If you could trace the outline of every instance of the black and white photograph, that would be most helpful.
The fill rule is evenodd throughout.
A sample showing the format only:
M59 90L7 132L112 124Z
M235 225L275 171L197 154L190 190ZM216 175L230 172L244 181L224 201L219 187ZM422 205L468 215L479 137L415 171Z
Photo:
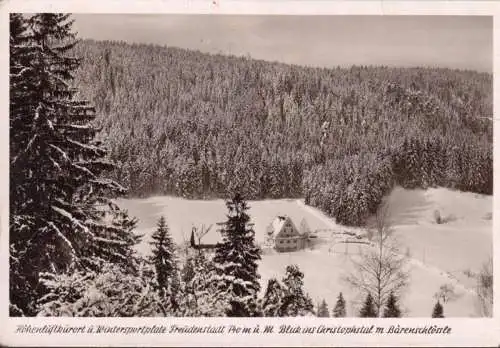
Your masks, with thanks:
M493 15L290 15L61 12L9 12L9 317L224 317L417 318L489 318L493 312Z

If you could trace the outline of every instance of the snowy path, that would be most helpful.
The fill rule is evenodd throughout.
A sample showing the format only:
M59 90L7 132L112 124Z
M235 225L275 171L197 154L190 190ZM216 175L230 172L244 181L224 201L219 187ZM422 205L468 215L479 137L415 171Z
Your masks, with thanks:
M411 265L421 268L427 271L436 275L444 278L458 290L474 295L476 294L475 290L467 287L463 284L457 279L452 276L447 272L435 266L428 264L423 263L422 261L411 257L409 257L409 261ZM317 218L322 221L333 230L355 230L360 231L360 229L354 229L339 225L334 221L334 219L327 216L323 213L315 208L307 205L301 200L297 200L296 203L301 207L306 210Z

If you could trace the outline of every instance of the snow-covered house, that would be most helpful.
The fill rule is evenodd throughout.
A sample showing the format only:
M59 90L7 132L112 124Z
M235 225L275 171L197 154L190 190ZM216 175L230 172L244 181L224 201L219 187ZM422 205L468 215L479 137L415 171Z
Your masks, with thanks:
M306 247L307 243L308 237L307 233L300 233L293 222L290 217L286 216L277 216L272 222L268 228L268 234L274 234L274 239L275 249L280 252L283 252L300 250Z

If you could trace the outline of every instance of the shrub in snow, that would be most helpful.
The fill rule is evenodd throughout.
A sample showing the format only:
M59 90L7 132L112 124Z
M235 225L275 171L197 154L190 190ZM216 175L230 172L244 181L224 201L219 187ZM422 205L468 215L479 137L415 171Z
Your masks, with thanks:
M456 220L456 216L452 214L446 215L447 216L442 216L440 212L437 210L435 210L434 215L434 221L438 224L445 224L452 221Z
M442 224L444 222L440 212L439 210L435 210L434 213L434 221L438 224Z
M179 311L184 316L212 316L210 317L224 316L232 308L228 301L230 297L225 293L220 291L218 287L218 275L213 261L209 260L202 251L196 255L192 261L193 275L191 279L183 283L182 294L180 300Z
M143 266L137 274L125 273L122 268L112 264L106 264L100 273L92 271L87 272L77 271L71 273L59 274L45 273L41 275L41 282L47 290L47 294L42 297L39 302L39 316L103 317L168 316L174 314L167 301L155 289L156 284L151 270L147 270L147 265Z

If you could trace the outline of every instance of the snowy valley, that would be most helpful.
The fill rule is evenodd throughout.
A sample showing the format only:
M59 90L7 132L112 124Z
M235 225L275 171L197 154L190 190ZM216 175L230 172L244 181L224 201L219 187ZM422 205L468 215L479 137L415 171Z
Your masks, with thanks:
M492 197L437 188L412 190L395 187L389 198L393 227L403 253L407 253L410 259L411 277L409 288L402 294L401 301L405 317L429 317L435 300L434 296L442 285L450 285L458 297L444 304L447 317L477 317L476 280L470 275L479 271L482 265L492 254ZM304 274L304 286L316 304L324 299L332 307L340 291L346 299L348 315L356 315L360 303L355 291L342 279L352 266L350 259L360 246L352 244L347 247L334 238L334 232L348 231L363 235L366 230L336 224L334 220L315 208L305 205L303 200L283 199L275 200L249 201L249 212L256 234L256 242L263 247L266 239L266 227L277 215L288 215L297 226L304 218L312 231L318 230L319 242L314 247L299 251L280 253L273 249L264 247L258 270L261 276L261 285L264 290L268 280L273 277L280 278L288 264L297 264ZM137 247L140 253L147 255L150 250L149 237L155 229L158 218L165 215L173 239L179 246L189 242L192 227L212 226L209 233L203 237L203 243L215 243L221 240L215 224L225 220L226 208L223 200L190 200L166 196L157 196L144 199L121 199L117 201L118 205L139 219L137 233L144 235L142 242ZM436 209L450 221L437 225L434 216Z

